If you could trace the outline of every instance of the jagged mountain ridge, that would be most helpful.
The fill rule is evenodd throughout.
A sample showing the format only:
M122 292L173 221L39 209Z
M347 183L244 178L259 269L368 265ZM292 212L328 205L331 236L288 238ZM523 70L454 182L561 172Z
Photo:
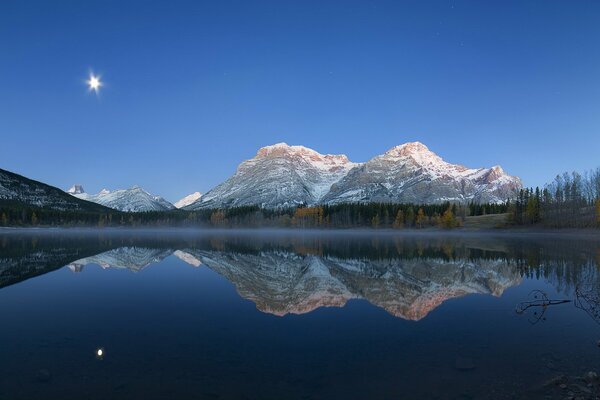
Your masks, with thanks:
M67 192L78 198L106 206L120 211L131 212L161 211L172 210L175 206L161 197L153 195L138 186L127 189L122 189L111 191L104 189L95 195L91 195L85 192L81 185L75 185Z
M254 158L241 163L232 177L208 192L197 201L182 208L190 210L255 205L267 208L279 208L288 206L364 202L417 203L465 202L469 201L499 203L515 197L522 184L519 178L506 174L500 166L474 169L446 162L420 142L412 142L395 147L365 163L353 163L344 155L324 155L303 146L292 146L282 143L261 148Z

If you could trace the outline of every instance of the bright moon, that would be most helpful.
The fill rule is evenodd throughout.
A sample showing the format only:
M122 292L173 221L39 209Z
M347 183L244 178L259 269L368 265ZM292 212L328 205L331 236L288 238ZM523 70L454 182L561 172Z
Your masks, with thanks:
M98 93L100 88L104 84L100 81L100 77L92 74L90 74L89 80L85 82L88 84L89 90Z
M103 351L102 349L98 349L97 352L97 356L101 357L103 355Z

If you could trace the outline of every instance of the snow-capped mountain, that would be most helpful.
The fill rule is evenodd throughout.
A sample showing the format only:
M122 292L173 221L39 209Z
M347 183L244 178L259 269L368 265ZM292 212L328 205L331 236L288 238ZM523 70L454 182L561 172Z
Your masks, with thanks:
M107 211L106 207L101 207L96 204L72 197L60 189L22 176L5 170L0 169L0 202L22 203L30 206L43 207L58 210L101 211L99 212Z
M79 186L80 192L72 195L78 198L100 204L117 210L129 212L162 211L170 210L175 208L172 204L160 197L151 194L139 187L135 186L129 189L123 189L112 191L104 189L97 194L93 195L84 192L80 184L73 187Z
M195 192L191 194L184 197L178 201L174 203L174 206L179 209L189 205L199 200L202 196L203 195L199 192Z
M292 146L282 143L261 148L255 157L240 164L235 174L226 181L208 192L198 200L182 208L189 210L254 205L270 208L286 207L299 205L332 204L348 202L387 202L438 203L447 201L460 202L502 202L515 197L522 184L519 178L506 174L500 166L474 169L446 162L418 141L397 146L365 163L353 163L344 155L324 155L303 146Z
M74 195L75 194L80 194L85 193L85 192L82 185L76 184L71 187L71 188L67 190L67 193Z
M240 164L233 176L223 183L208 192L197 201L184 208L190 210L205 208L230 207L249 205L257 205L268 208L295 206L301 204L317 204L329 190L332 185L343 177L358 164L350 162L345 155L324 155L303 146L291 146L283 143L262 147L257 153L255 157Z
M384 154L376 157L349 172L344 178L334 185L323 199L324 203L363 202L436 203L447 201L464 202L469 201L499 203L515 197L522 184L519 178L508 175L499 167L473 169L446 162L420 142L411 142L392 148Z

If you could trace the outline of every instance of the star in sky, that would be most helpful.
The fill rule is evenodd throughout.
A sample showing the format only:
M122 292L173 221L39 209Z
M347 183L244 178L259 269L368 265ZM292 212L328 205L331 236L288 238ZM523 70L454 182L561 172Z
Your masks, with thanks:
M94 91L97 95L103 84L101 80L100 81L100 76L95 75L91 72L89 78L86 82L90 91Z

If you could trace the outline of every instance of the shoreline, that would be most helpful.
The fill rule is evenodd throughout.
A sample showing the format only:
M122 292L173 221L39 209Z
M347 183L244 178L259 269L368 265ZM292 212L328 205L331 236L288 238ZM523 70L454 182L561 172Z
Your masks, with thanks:
M393 235L404 236L471 236L475 235L496 236L560 236L600 238L600 229L592 228L566 228L562 229L552 228L527 227L493 228L462 228L445 229L441 228L377 229L364 227L352 228L299 228L277 227L244 227L226 228L204 227L171 227L167 226L161 227L91 227L0 227L0 235L14 233L144 233L199 233L204 234L215 233L222 234L233 233L237 234L262 232L266 234L271 233L300 234L339 235L356 234L378 236L382 235L387 236Z

